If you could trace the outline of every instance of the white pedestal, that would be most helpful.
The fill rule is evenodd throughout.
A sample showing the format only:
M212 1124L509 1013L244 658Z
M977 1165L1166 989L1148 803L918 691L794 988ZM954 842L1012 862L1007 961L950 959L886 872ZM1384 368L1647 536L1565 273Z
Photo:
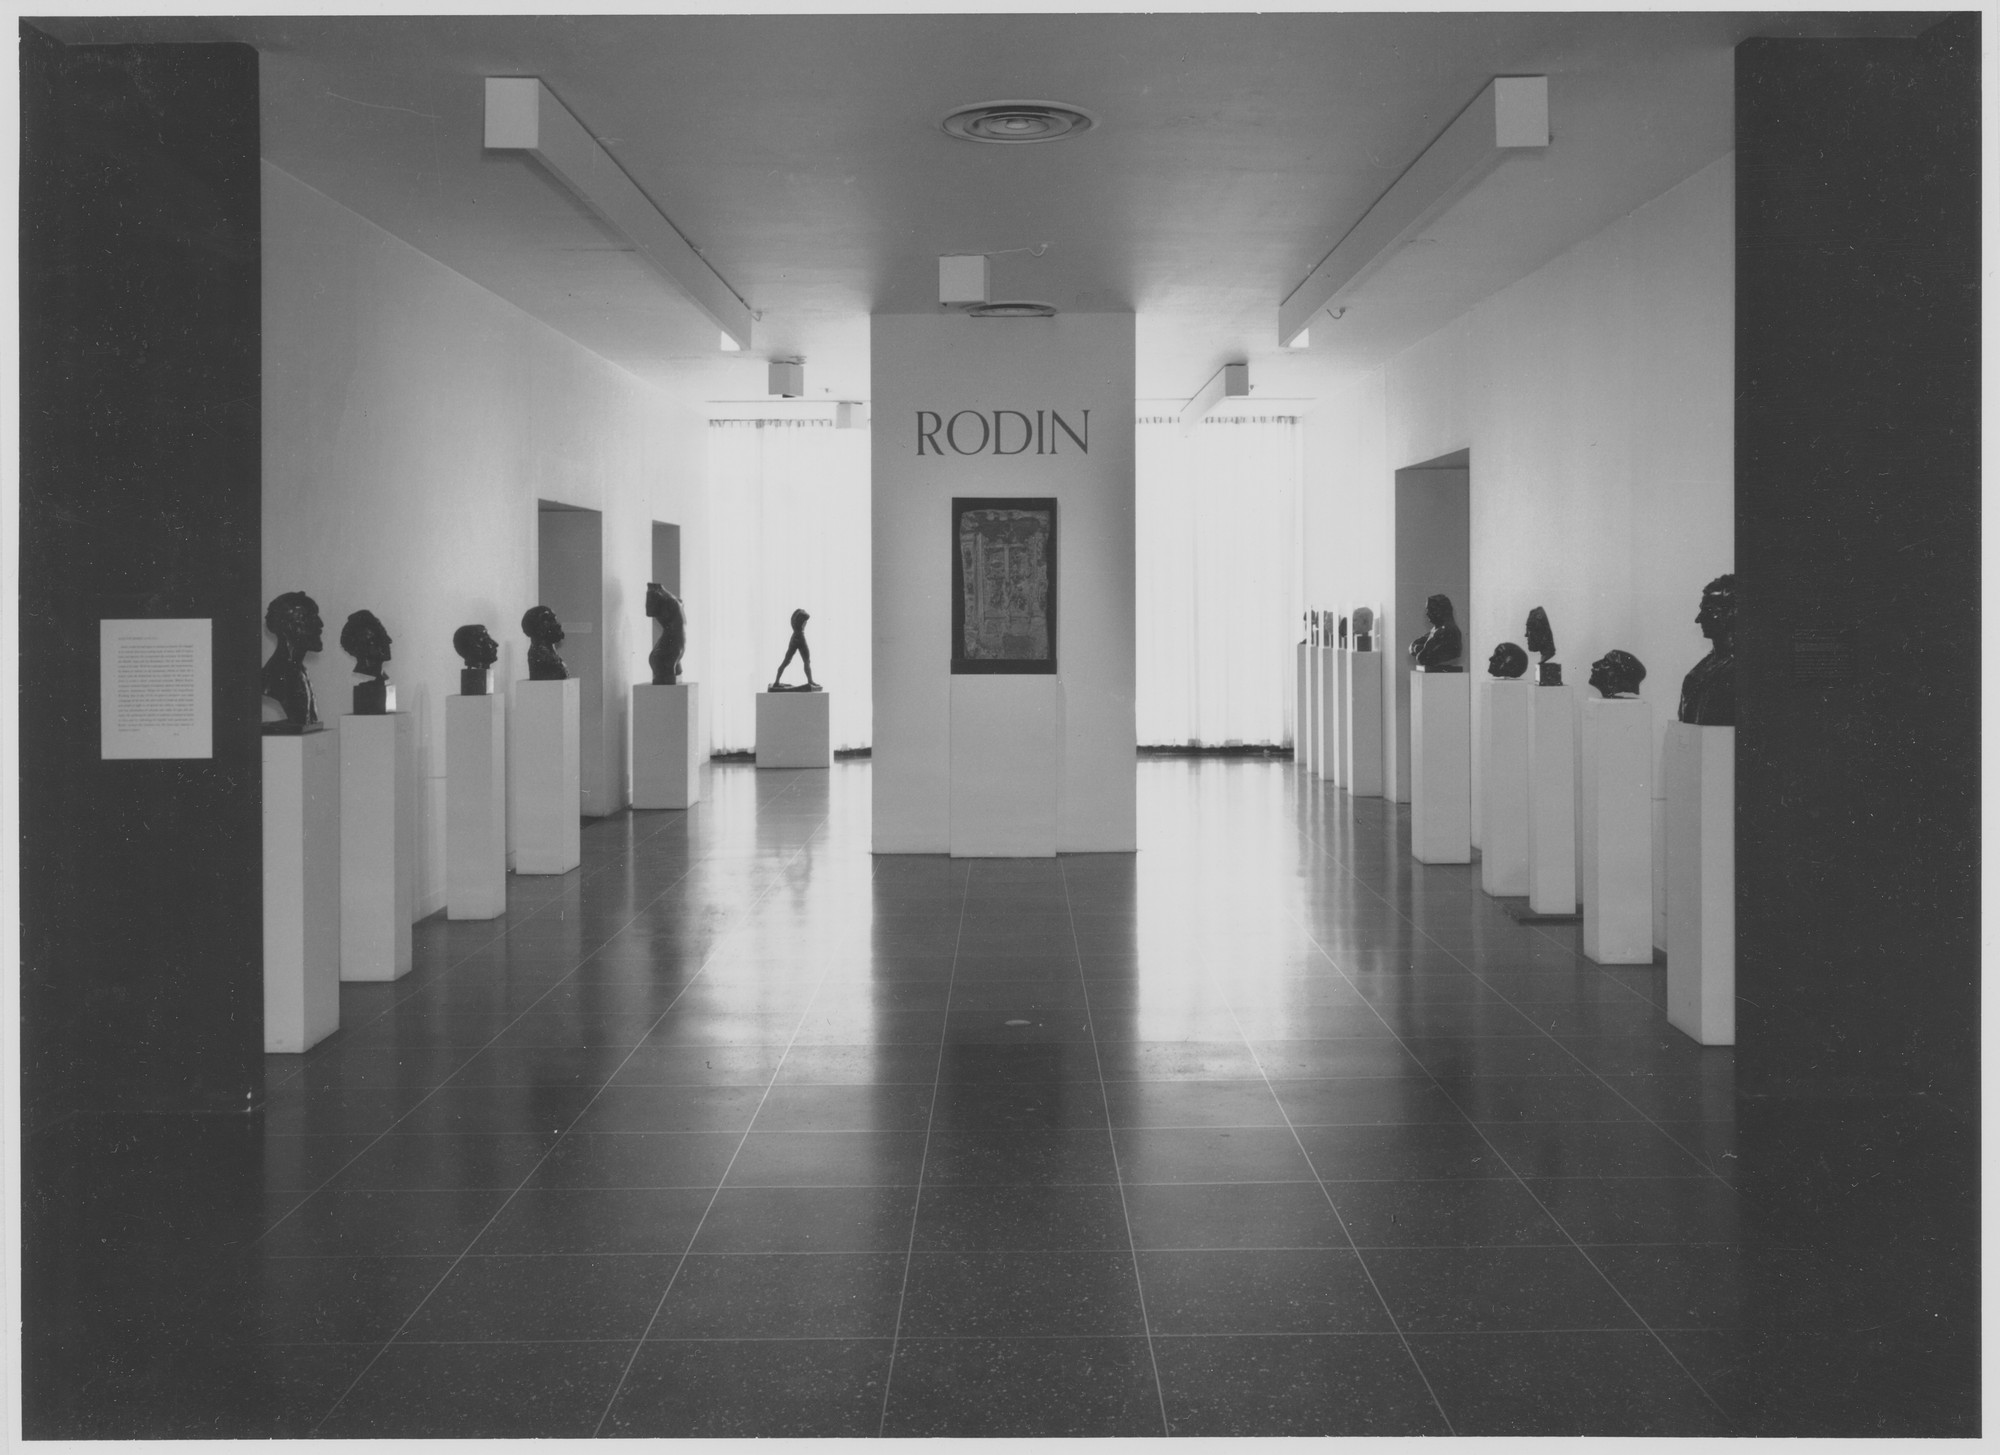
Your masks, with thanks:
M636 809L687 809L700 800L701 792L700 768L702 763L699 690L696 682L665 685L635 684L632 689L632 806Z
M496 694L483 695L451 695L446 697L446 798L445 829L447 918L454 920L484 920L500 916L506 909L507 832L506 811L506 699Z
M346 981L397 980L412 968L416 834L415 722L409 713L339 717L341 890L340 975Z
M954 857L1053 857L1056 852L1065 724L1065 698L1061 679L1054 675L961 675L950 678L950 792L949 853Z
M1337 743L1337 649L1323 646L1317 649L1318 666L1317 683L1317 731L1314 760L1314 773L1330 784L1337 784L1338 777L1335 765L1335 750Z
M1302 692L1299 710L1299 729L1294 751L1298 766L1307 773L1316 775L1319 771L1318 754L1320 745L1319 724L1319 692L1320 662L1319 649L1309 642L1300 647L1303 659Z
M1573 915L1577 908L1576 811L1576 731L1573 689L1567 686L1535 687L1529 709L1527 804L1528 897L1531 911L1544 915Z
M509 783L512 868L521 875L550 875L566 873L580 864L580 684L574 677L558 681L517 681L509 740Z
M1522 679L1489 679L1481 684L1481 825L1482 887L1488 895L1510 897L1526 896L1529 885L1528 814L1529 731L1535 687Z
M1411 801L1411 852L1418 861L1433 864L1469 863L1471 858L1470 825L1470 676L1466 673L1413 672L1410 677Z
M339 1028L340 934L340 755L335 732L262 738L262 826L264 1051L274 1053L302 1053Z
M1292 762L1303 773L1312 766L1312 744L1308 739L1312 730L1312 643L1300 642L1293 651L1299 655L1293 670L1298 679L1292 691Z
M1383 712L1383 653L1354 651L1346 653L1348 718L1346 785L1352 797L1383 797L1384 791Z
M1665 743L1668 1020L1703 1045L1735 1045L1734 727L1704 727L1675 722L1667 726Z
M1599 964L1650 964L1652 960L1652 854L1653 746L1650 705L1639 698L1590 698L1582 700L1578 737L1580 796L1578 862L1583 908L1583 951Z
M830 727L830 694L823 692L765 692L756 695L756 767L761 768L830 769L832 761Z
M1330 740L1331 772L1336 787L1348 788L1348 750L1350 673L1347 662L1350 652L1343 648L1335 648L1332 666L1333 692L1332 698L1334 731Z

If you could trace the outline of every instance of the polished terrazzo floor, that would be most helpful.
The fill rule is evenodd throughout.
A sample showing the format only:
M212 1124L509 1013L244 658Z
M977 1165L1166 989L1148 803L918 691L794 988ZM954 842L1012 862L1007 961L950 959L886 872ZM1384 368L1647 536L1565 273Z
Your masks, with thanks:
M870 856L866 761L818 773L719 766L695 811L621 814L586 826L579 872L511 881L504 920L418 925L415 972L396 984L343 986L341 1032L304 1057L270 1057L263 1127L129 1193L135 1205L181 1185L235 1200L193 1212L143 1267L189 1270L161 1299L193 1299L202 1355L108 1373L159 1395L130 1432L342 1436L1717 1434L1731 1425L1706 1378L1739 1316L1731 1051L1698 1047L1665 1024L1662 969L1598 967L1580 956L1575 929L1516 926L1478 888L1476 867L1421 867L1407 856L1407 809L1343 795L1276 761L1143 759L1139 766L1141 853L1016 861Z

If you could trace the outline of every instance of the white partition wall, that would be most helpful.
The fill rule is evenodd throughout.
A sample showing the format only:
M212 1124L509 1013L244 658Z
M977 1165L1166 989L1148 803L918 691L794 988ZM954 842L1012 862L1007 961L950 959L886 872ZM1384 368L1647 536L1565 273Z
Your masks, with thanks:
M948 853L954 843L954 794L953 635L954 498L1056 500L1055 664L1063 701L1057 848L1062 851L1129 851L1136 847L1134 460L1134 317L1069 311L1026 327L928 311L918 314L878 314L871 319L873 670L872 832L875 851ZM1026 694L1000 703L997 727L1030 735L1033 704Z
M1348 664L1349 649L1338 648L1334 650L1332 678L1334 732L1331 741L1331 772L1335 786L1343 788L1350 788L1348 739L1350 710L1351 670Z
M1538 915L1574 915L1578 904L1576 832L1576 731L1574 689L1566 686L1536 686L1530 703L1527 795L1529 876L1528 891L1530 911Z
M1302 773L1309 768L1310 758L1309 736L1311 717L1312 685L1311 653L1315 650L1309 641L1302 641L1295 646L1294 739L1294 764Z
M1668 955L1668 1021L1704 1045L1735 1044L1735 902L1734 727L1703 727L1674 721L1667 726L1665 744Z
M343 980L393 981L412 969L416 837L415 724L411 714L398 712L375 715L343 715L338 721L340 768L341 976Z
M580 864L580 799L579 683L573 678L557 681L517 681L508 745L511 853L515 872L528 875L563 874Z
M1298 758L1299 765L1309 776L1319 776L1323 766L1320 759L1321 739L1321 677L1323 668L1321 649L1309 642L1305 649L1306 656L1305 703L1301 715L1303 752Z
M1383 653L1358 651L1347 654L1349 720L1346 783L1353 797L1384 797L1384 708Z
M446 697L446 909L449 920L478 920L496 918L506 910L507 826L506 799L507 764L505 696L492 693L481 695L453 695Z
M1528 825L1529 729L1535 686L1522 679L1488 679L1480 684L1481 710L1480 732L1481 856L1482 889L1497 898L1526 896L1529 885Z
M1318 664L1318 718L1315 748L1315 774L1330 784L1338 785L1339 777L1336 766L1338 682L1338 665L1336 649L1324 646L1316 649Z
M310 1048L339 1028L340 941L340 756L335 732L267 736L262 739L262 806L264 1050L271 1053L298 1053Z
M1586 698L1581 702L1578 737L1579 824L1578 862L1583 912L1583 949L1588 958L1601 964L1649 964L1652 960L1652 849L1653 743L1650 705L1639 698Z
M632 806L636 809L686 809L699 800L701 794L702 738L699 684L685 681L677 684L635 684L632 689Z
M1470 679L1467 673L1412 672L1410 676L1411 810L1411 853L1420 862L1439 864L1469 863L1471 858L1470 825Z
M951 682L952 745L950 853L955 857L1053 857L1057 851L1064 704L1062 679L1048 675L958 675Z

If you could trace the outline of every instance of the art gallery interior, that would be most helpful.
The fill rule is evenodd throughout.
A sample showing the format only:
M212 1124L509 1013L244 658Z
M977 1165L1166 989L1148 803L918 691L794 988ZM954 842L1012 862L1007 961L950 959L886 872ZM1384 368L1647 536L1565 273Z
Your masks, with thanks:
M1311 1435L1970 1436L1980 1432L1978 850L1979 14L1520 13L51 17L21 24L19 690L19 1429L29 1439Z

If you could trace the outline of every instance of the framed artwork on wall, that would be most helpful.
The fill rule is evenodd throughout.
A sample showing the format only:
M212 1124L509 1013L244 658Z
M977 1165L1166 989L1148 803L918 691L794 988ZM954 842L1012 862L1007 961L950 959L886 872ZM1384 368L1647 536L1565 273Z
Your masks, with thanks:
M1054 674L1057 670L1057 527L1055 498L957 498L952 500L952 674Z

